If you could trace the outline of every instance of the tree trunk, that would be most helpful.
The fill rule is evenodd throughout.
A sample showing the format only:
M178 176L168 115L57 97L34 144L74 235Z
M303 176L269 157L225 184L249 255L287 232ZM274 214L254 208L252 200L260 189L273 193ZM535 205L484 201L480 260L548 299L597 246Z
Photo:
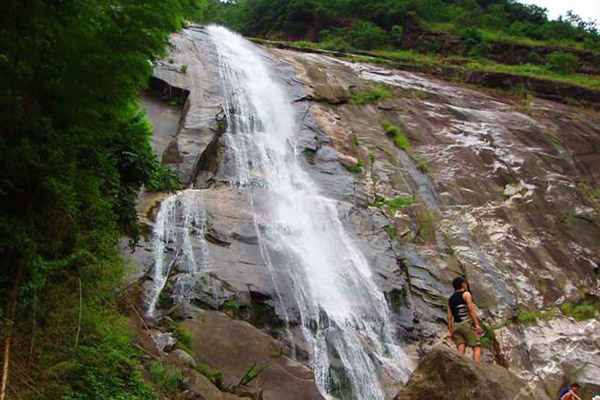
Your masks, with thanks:
M2 363L2 373L0 383L0 400L4 400L5 399L8 383L11 338L19 292L22 267L21 261L16 263L16 268L14 272L12 292L7 307L5 318L6 323L8 324L6 336L4 343Z

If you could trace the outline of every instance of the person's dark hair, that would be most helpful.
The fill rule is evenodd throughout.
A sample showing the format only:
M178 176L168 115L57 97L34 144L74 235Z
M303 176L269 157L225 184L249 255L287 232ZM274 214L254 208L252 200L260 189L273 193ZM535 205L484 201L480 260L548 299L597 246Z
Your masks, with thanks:
M453 287L455 290L459 290L462 288L462 284L467 281L462 277L460 276L454 279L452 283Z
M570 387L573 388L580 388L580 387L579 383L575 382L571 384Z

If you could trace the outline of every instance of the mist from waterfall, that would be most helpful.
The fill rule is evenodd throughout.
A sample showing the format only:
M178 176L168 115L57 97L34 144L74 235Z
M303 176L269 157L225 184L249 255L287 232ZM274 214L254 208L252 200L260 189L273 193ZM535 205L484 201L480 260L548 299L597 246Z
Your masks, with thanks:
M344 398L360 400L380 400L386 398L381 383L384 374L397 381L404 380L410 368L407 358L393 340L387 305L382 291L376 286L368 263L344 229L336 202L322 195L317 185L301 167L294 144L296 126L291 102L269 69L266 55L258 47L223 27L211 26L206 28L217 49L228 130L226 134L227 154L233 159L236 170L236 186L247 189L252 199L253 188L267 189L269 205L256 208L255 222L263 255L277 287L277 280L286 278L290 283L294 304L283 304L286 312L296 312L301 322L301 331L310 348L312 365L320 391L328 398Z

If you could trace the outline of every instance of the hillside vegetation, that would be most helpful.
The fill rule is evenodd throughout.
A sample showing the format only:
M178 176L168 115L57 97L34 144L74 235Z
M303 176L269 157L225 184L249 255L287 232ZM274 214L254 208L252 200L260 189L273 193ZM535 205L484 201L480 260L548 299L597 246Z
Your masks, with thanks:
M513 0L385 0L362 1L354 0L239 0L231 2L214 1L207 3L207 15L210 20L226 25L246 35L274 40L294 41L297 46L345 52L372 51L386 55L400 54L400 58L411 52L414 61L418 61L414 55L428 55L428 64L465 65L468 70L490 71L537 77L591 87L597 87L600 62L600 33L595 21L588 21L570 12L556 20L549 20L546 9L533 5L525 5Z
M194 6L174 0L78 0L65 2L5 0L0 7L0 334L3 351L2 390L0 398L25 399L59 398L64 399L144 399L155 397L138 369L137 355L131 345L128 321L117 312L125 269L118 252L118 242L123 235L135 241L139 234L135 205L139 187L170 188L178 184L158 161L150 146L151 126L140 109L139 95L152 72L151 60L164 52L170 32L180 29L183 13L198 11Z

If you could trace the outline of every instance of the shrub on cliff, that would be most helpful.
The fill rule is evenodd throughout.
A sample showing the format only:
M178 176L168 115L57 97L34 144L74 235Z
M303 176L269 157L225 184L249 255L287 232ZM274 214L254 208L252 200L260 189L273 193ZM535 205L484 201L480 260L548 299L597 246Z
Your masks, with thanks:
M580 60L575 54L563 52L553 52L547 56L547 66L551 71L556 72L562 74L571 74L576 72L579 68Z

